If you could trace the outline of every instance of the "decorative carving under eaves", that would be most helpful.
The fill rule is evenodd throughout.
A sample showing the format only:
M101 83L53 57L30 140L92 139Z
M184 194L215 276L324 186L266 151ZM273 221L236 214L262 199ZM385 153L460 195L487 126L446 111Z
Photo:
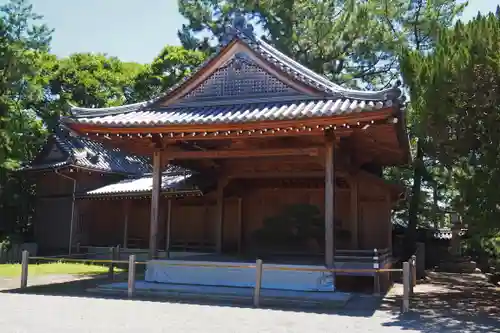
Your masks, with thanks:
M261 67L255 63L244 53L237 53L222 66L213 73L201 84L184 96L183 101L194 101L198 100L203 101L215 99L218 100L226 98L232 99L236 98L240 99L251 98L285 96L297 96L302 94L266 71Z

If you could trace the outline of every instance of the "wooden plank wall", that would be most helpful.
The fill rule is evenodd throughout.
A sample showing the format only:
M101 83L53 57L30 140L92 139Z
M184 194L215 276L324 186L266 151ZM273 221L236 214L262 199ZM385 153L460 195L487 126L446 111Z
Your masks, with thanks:
M241 241L244 249L251 246L253 232L261 227L266 218L280 214L287 205L304 204L316 205L324 215L324 190L320 188L277 188L279 189L263 188L246 192L249 194L227 197L224 202L223 245L223 252L234 252L238 249L239 231L238 200L241 200L242 223L241 228L242 237ZM204 197L194 198L172 199L172 242L210 243L215 244L216 199L212 193ZM386 190L376 185L359 182L358 218L359 249L385 248L390 246L391 233L390 218L390 203L387 199L388 194ZM109 245L109 242L122 243L123 238L124 218L121 200L94 200L88 202L89 209L99 214L89 214L91 228L88 232L94 236L89 237L89 242L97 242L102 246ZM142 240L141 247L147 247L149 229L150 199L132 199L131 204L128 229L129 237ZM351 204L350 191L346 189L338 189L336 195L336 229L351 230ZM159 206L163 209L159 227L159 248L164 250L167 213L167 199L163 197ZM351 248L350 244L338 244L338 248Z

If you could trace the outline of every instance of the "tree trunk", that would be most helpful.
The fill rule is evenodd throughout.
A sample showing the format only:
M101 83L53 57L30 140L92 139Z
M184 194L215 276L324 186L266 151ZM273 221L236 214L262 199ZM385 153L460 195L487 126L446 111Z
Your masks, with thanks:
M437 229L440 227L440 218L438 202L439 201L438 192L438 185L436 180L434 180L433 185L433 212L434 224L434 228Z
M423 161L423 156L424 154L422 144L420 138L417 142L417 152L416 157L414 163L414 168L412 192L411 196L409 209L408 224L406 234L405 249L406 255L412 255L416 248L416 240L417 236L416 231L418 223L418 214L420 210L420 206L421 188L423 176L425 171Z

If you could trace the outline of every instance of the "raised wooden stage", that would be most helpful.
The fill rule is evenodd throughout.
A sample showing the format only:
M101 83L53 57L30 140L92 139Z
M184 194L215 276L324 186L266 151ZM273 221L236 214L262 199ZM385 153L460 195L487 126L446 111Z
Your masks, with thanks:
M372 251L364 250L338 250L335 257L334 274L325 270L325 266L321 262L321 256L316 257L300 256L264 256L261 289L301 291L317 291L328 292L337 291L336 279L362 277L370 280L369 285L375 282L379 284L378 288L383 290L390 282L386 274L376 274L376 268L388 268L393 260L388 249ZM180 285L231 287L243 287L254 288L256 280L256 262L235 256L203 252L169 252L160 252L158 259L147 261L147 249L120 249L120 260L126 260L130 254L135 254L138 261L146 262L145 282ZM101 247L85 247L90 257L105 258L109 256L109 248Z

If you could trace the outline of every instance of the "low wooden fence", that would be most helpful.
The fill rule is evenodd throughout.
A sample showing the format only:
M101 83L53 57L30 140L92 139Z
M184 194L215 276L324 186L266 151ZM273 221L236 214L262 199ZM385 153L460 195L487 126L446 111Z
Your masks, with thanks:
M237 266L243 268L255 268L256 274L253 295L253 305L259 308L261 301L260 293L261 295L262 277L266 270L281 270L296 271L334 273L374 273L376 275L382 273L398 272L403 274L403 290L401 312L404 313L408 312L410 308L410 296L413 295L413 289L416 283L416 259L414 255L409 261L403 262L403 269L387 268L361 269L336 269L322 268L300 267L264 266L262 259L257 259L255 264L244 264ZM26 288L28 284L28 267L30 260L45 261L72 262L97 263L109 265L109 277L113 280L114 271L114 267L120 264L124 264L128 265L128 283L127 294L131 299L136 293L136 269L137 265L147 265L146 261L137 261L135 253L128 256L128 260L100 259L73 258L51 257L44 257L30 256L28 251L24 250L22 253L22 263L20 288ZM217 263L196 263L182 262L176 263L166 262L163 264L171 266L229 268L233 269L237 267L233 264ZM109 252L112 254L111 258L115 258L115 251L112 247Z

